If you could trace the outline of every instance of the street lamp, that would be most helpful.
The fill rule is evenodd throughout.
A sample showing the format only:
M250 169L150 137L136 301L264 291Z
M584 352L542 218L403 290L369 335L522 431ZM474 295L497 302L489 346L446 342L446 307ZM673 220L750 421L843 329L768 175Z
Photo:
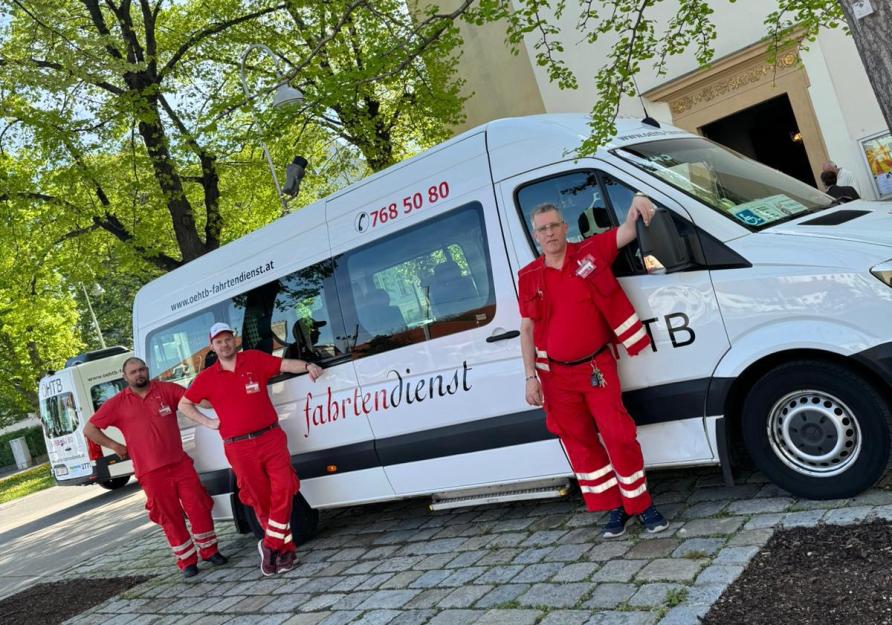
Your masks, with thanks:
M273 107L279 107L294 103L302 103L305 97L299 90L288 85L288 79L284 74L279 59L270 48L262 44L251 44L242 55L240 66L240 75L241 83L245 96L250 102L251 98L245 74L245 65L248 55L255 49L264 51L273 58L276 64L278 83L276 87L273 99ZM288 212L288 206L276 173L269 149L261 137L260 142L276 189L277 195L282 205L284 214ZM251 104L253 110L253 102Z

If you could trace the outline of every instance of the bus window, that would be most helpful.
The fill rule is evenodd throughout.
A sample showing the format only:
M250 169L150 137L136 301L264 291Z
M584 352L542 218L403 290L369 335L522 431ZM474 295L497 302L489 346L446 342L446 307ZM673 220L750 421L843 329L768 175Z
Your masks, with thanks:
M72 393L68 392L43 399L40 404L40 414L42 423L48 439L59 437L73 433L78 428L79 422Z
M90 390L91 400L94 412L98 410L104 403L126 387L126 382L121 378L105 382L93 386Z

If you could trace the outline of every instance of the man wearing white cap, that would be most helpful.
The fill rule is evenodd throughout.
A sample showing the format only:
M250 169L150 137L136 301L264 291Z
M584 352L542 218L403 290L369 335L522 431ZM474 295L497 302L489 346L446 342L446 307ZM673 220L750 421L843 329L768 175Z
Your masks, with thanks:
M299 489L299 480L292 466L285 433L278 425L278 417L266 390L268 380L280 373L307 373L313 382L323 373L320 366L297 359L282 359L257 350L237 351L233 330L226 323L215 323L209 330L210 346L219 359L198 375L179 403L179 409L186 416L197 423L220 431L226 456L236 476L241 501L252 508L265 531L264 537L258 544L261 560L261 572L266 576L292 570L295 558L295 548L290 530L292 499ZM195 406L204 400L209 401L218 416L216 420L204 416Z

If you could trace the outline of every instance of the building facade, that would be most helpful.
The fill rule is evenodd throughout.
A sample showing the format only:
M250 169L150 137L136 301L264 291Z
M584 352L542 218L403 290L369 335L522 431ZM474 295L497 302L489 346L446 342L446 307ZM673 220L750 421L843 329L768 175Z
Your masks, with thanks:
M649 114L659 120L708 137L818 187L822 164L830 159L854 174L863 197L869 199L892 198L892 140L852 38L841 30L825 31L806 49L793 49L780 53L775 64L770 64L764 17L778 6L776 0L748 0L744 2L715 4L713 18L717 28L714 62L707 68L700 68L692 52L670 59L667 74L659 77L651 66L643 65L637 81ZM466 106L467 121L460 131L497 118L527 114L590 111L596 95L592 79L613 42L606 38L589 45L575 29L578 13L572 0L560 20L549 14L545 19L560 26L566 50L563 57L579 80L580 88L572 91L562 90L550 82L544 68L536 65L533 35L524 42L518 55L512 55L506 46L504 25L492 24L481 29L463 27L465 42L459 68L470 98ZM643 116L641 100L631 98L622 100L620 115ZM669 1L652 9L661 24L667 23L678 5Z

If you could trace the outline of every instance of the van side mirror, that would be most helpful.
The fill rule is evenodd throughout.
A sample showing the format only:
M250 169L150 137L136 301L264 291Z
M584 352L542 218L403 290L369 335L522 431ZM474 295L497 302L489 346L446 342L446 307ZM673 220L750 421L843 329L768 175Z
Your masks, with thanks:
M658 207L651 221L649 226L645 226L643 220L639 219L636 223L637 236L640 252L649 273L671 273L683 270L696 264L691 260L691 256L685 239L681 236L670 212L664 208Z

